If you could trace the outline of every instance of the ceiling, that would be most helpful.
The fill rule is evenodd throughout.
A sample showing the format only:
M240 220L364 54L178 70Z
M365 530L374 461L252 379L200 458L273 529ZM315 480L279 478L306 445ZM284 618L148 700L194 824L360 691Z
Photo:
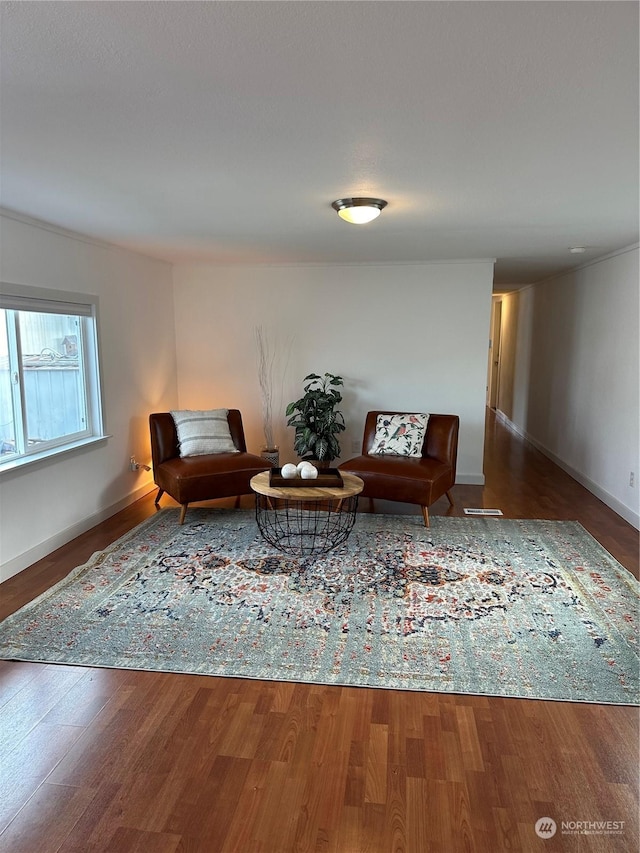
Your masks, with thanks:
M172 262L265 263L414 263L433 260L495 258L496 290L533 282L638 241L638 4L634 2L346 2L3 2L1 6L1 202L2 207ZM348 225L330 207L334 198L369 194L389 201L380 218L365 226ZM583 255L568 254L571 246L588 247Z

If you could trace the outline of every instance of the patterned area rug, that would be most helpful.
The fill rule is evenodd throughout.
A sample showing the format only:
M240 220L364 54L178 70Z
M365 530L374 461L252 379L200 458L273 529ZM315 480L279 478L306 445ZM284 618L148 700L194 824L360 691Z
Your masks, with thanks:
M0 624L0 658L320 683L622 704L638 704L638 582L575 522L433 517L431 530L417 517L360 514L348 542L337 551L315 559L285 556L262 541L252 511L190 509L184 526L178 526L178 510L166 509L153 516L40 597Z

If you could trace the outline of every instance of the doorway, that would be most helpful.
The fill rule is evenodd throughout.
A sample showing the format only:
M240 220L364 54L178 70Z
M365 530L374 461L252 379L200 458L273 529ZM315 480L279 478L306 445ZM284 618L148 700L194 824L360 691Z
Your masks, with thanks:
M502 300L498 299L494 299L492 303L490 340L489 353L488 377L487 386L488 390L487 397L487 405L494 410L498 407L499 399L500 373L501 342L502 320Z

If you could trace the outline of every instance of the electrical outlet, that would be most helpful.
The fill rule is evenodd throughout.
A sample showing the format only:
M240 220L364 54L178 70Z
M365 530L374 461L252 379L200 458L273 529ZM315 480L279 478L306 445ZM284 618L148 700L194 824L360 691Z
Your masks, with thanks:
M630 472L629 481L629 485L630 487L634 487L635 481L635 475L633 471Z
M351 449L352 453L357 453L359 452L361 447L360 442L356 439L357 440L352 440L351 445Z
M144 463L140 463L136 461L135 456L130 457L129 467L130 471L135 472L141 470L148 471L152 470L150 466Z

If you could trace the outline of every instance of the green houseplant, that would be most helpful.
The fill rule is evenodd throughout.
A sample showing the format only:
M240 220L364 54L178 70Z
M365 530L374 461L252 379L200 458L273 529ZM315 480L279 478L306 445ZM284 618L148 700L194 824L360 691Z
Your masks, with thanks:
M336 387L344 385L342 377L327 373L322 377L312 372L304 378L303 395L300 399L290 403L286 409L287 425L295 427L294 449L299 456L309 459L316 459L322 462L330 462L340 456L340 446L336 435L346 429L343 414L335 408L342 400L342 396Z

